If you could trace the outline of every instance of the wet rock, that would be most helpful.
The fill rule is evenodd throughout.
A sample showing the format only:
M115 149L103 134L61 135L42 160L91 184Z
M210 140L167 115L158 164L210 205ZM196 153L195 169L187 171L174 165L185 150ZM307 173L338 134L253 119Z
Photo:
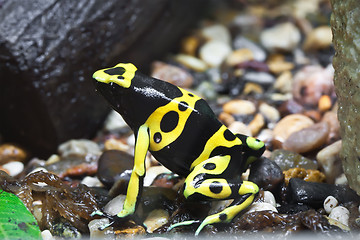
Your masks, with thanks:
M169 214L166 210L162 209L156 209L152 211L151 211L147 218L145 219L144 223L147 227L147 232L151 233L156 229L167 223L169 218Z
M291 168L295 168L297 167L307 169L317 169L318 167L317 163L312 160L302 156L302 155L296 153L281 149L277 149L272 152L270 159L274 161L281 169L283 171L287 170Z
M200 72L202 72L208 69L208 68L207 64L203 61L193 56L184 54L179 54L175 56L174 59L175 60L181 64L193 70Z
M89 187L103 187L103 185L97 177L86 176L81 182L81 184L83 184Z
M116 150L108 150L103 152L99 159L98 164L98 168L97 175L99 179L105 186L110 187L116 182L122 186L123 192L126 191L127 185L130 178L132 167L133 169L133 156L127 153Z
M76 156L85 156L89 154L90 155L99 155L101 152L100 147L95 142L85 139L80 139L78 140L70 140L59 145L58 150L59 153L61 157Z
M226 58L231 52L232 51L230 46L229 45L225 43L220 41L212 40L213 41L209 41L202 46L199 50L199 55L202 60L210 66L213 67L218 67Z
M326 177L328 183L334 183L335 179L342 173L341 161L340 157L340 153L342 142L341 140L338 141L324 148L320 151L317 153L316 158L318 162L320 167L323 171L325 173Z
M283 204L279 207L277 208L279 213L284 214L294 214L307 211L311 209L308 205L302 204L295 204L297 203L292 204L286 203L288 204Z
M168 174L172 172L163 166L152 166L146 170L146 175L144 179L144 186L149 186L153 183L157 176L161 175L162 174Z
M289 23L282 23L275 26L271 28L265 30L261 33L260 38L261 44L269 51L275 51L279 50L286 51L291 51L295 49L298 45L301 39L300 31L292 23L288 22Z
M162 80L183 88L188 88L192 86L193 82L193 77L186 71L185 70L175 66L161 62L157 61L153 63L151 76L158 79Z
M330 47L332 44L332 32L330 26L321 26L312 30L306 37L303 47L305 51L318 50L324 49Z
M118 150L124 152L128 152L130 150L130 146L125 143L124 144L125 140L118 139L114 138L108 138L104 143L104 150Z
M251 181L257 184L258 186L264 190L267 190L272 192L276 191L283 182L284 180L284 176L282 171L278 165L273 161L264 157L262 157L256 161L251 164L249 179L249 181Z
M326 178L324 174L321 172L317 170L312 169L296 168L292 168L283 172L285 176L285 183L288 184L290 179L293 178L299 178L309 182L324 182L325 178Z
M123 209L123 205L126 197L126 195L119 195L109 201L105 206L104 209L104 213L108 214L112 216L117 214Z
M207 1L188 1L176 2L160 1L156 4L122 1L110 1L105 4L100 0L88 2L84 0L71 2L38 0L30 2L6 1L1 4L0 19L1 37L1 55L0 60L2 64L1 79L8 79L0 82L0 107L2 114L0 121L0 130L5 140L23 144L27 148L45 158L55 151L57 146L68 139L92 137L105 118L109 110L106 104L95 92L90 79L94 70L110 66L120 59L135 63L139 67L160 56L168 51L188 27L194 24L206 10ZM165 38L156 39L165 33ZM188 13L185 19L183 12ZM148 42L152 43L150 48Z
M287 139L283 143L283 148L290 151L300 153L304 153L309 152L316 149L325 144L328 136L329 128L328 124L325 122L320 122L306 128L304 128L289 135Z
M274 128L274 139L282 143L292 134L300 130L308 127L314 124L313 120L303 115L299 114L292 114L283 118L278 122Z
M290 201L294 203L301 203L306 204L315 208L319 208L323 206L323 203L326 198L331 195L338 199L339 203L357 202L358 203L360 202L360 198L354 191L349 188L342 186L338 186L330 184L324 183L307 182L301 179L296 178L292 178L289 182L289 193Z
M334 70L331 66L324 68L320 66L311 65L305 67L296 73L294 77L293 84L293 95L295 100L302 104L310 106L316 107L321 96L325 94L331 96L334 90L333 78Z
M0 165L7 163L11 161L17 161L24 162L27 157L27 153L21 148L15 145L11 144L4 144L0 145Z

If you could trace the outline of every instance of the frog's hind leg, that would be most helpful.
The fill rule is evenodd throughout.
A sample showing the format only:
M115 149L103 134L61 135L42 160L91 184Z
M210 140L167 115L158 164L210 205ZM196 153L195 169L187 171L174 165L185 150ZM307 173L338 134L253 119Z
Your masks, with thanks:
M184 194L187 199L196 201L213 200L234 199L233 203L222 211L216 214L211 215L207 217L202 221L195 234L198 235L203 228L207 225L217 223L226 223L231 222L234 217L243 210L247 208L251 204L259 190L258 186L252 182L239 180L234 174L235 173L233 163L229 154L224 156L216 156L209 159L194 167L194 168L185 180ZM169 230L177 226L188 225L199 222L196 220L190 220L172 225Z

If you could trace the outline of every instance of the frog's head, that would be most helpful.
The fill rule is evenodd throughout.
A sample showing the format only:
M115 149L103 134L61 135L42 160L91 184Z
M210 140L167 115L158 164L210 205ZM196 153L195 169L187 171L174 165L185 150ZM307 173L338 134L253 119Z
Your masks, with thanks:
M133 64L129 63L120 63L115 66L111 68L102 69L97 71L93 74L93 78L98 82L104 83L109 85L116 84L123 88L128 88L131 86L131 82L134 77L137 70L137 69Z

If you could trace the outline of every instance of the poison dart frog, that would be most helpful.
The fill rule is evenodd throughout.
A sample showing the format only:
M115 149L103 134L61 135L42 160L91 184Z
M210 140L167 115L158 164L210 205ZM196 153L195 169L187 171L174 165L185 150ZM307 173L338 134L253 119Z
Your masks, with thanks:
M175 173L185 178L183 193L186 199L196 201L234 199L230 206L218 213L209 216L202 220L193 220L181 222L172 225L169 229L183 225L200 224L195 232L196 236L207 225L217 223L229 223L241 211L248 207L253 201L259 190L257 185L249 181L242 181L240 177L250 164L262 155L265 149L264 143L254 138L239 134L234 134L220 122L205 100L190 92L166 82L144 75L131 63L121 63L113 67L96 71L93 75L97 91L101 93L113 108L120 113L135 135L135 142L134 165L129 183L126 198L122 209L113 219L117 220L127 218L133 214L141 196L145 171L145 158L148 151L162 164ZM101 211L94 214L105 215Z

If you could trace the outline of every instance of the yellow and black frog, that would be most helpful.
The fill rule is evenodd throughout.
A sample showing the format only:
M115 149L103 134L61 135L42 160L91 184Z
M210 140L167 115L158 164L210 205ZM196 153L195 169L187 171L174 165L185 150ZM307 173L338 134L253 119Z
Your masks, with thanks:
M124 119L134 132L136 141L135 145L134 164L123 209L113 219L127 218L133 214L139 202L141 195L145 173L145 158L148 150L163 165L178 175L185 177L184 192L185 199L198 201L213 200L234 199L231 205L220 212L206 217L203 221L195 220L182 222L172 225L170 229L179 226L200 223L196 231L196 236L207 225L217 223L229 223L241 211L248 207L253 201L259 190L258 186L252 182L240 180L240 175L248 168L249 164L261 156L265 149L264 143L254 138L239 134L234 134L219 121L205 100L188 91L163 81L141 74L132 63L120 63L114 67L96 71L93 75L96 84L96 88L107 100L114 109L121 114Z

